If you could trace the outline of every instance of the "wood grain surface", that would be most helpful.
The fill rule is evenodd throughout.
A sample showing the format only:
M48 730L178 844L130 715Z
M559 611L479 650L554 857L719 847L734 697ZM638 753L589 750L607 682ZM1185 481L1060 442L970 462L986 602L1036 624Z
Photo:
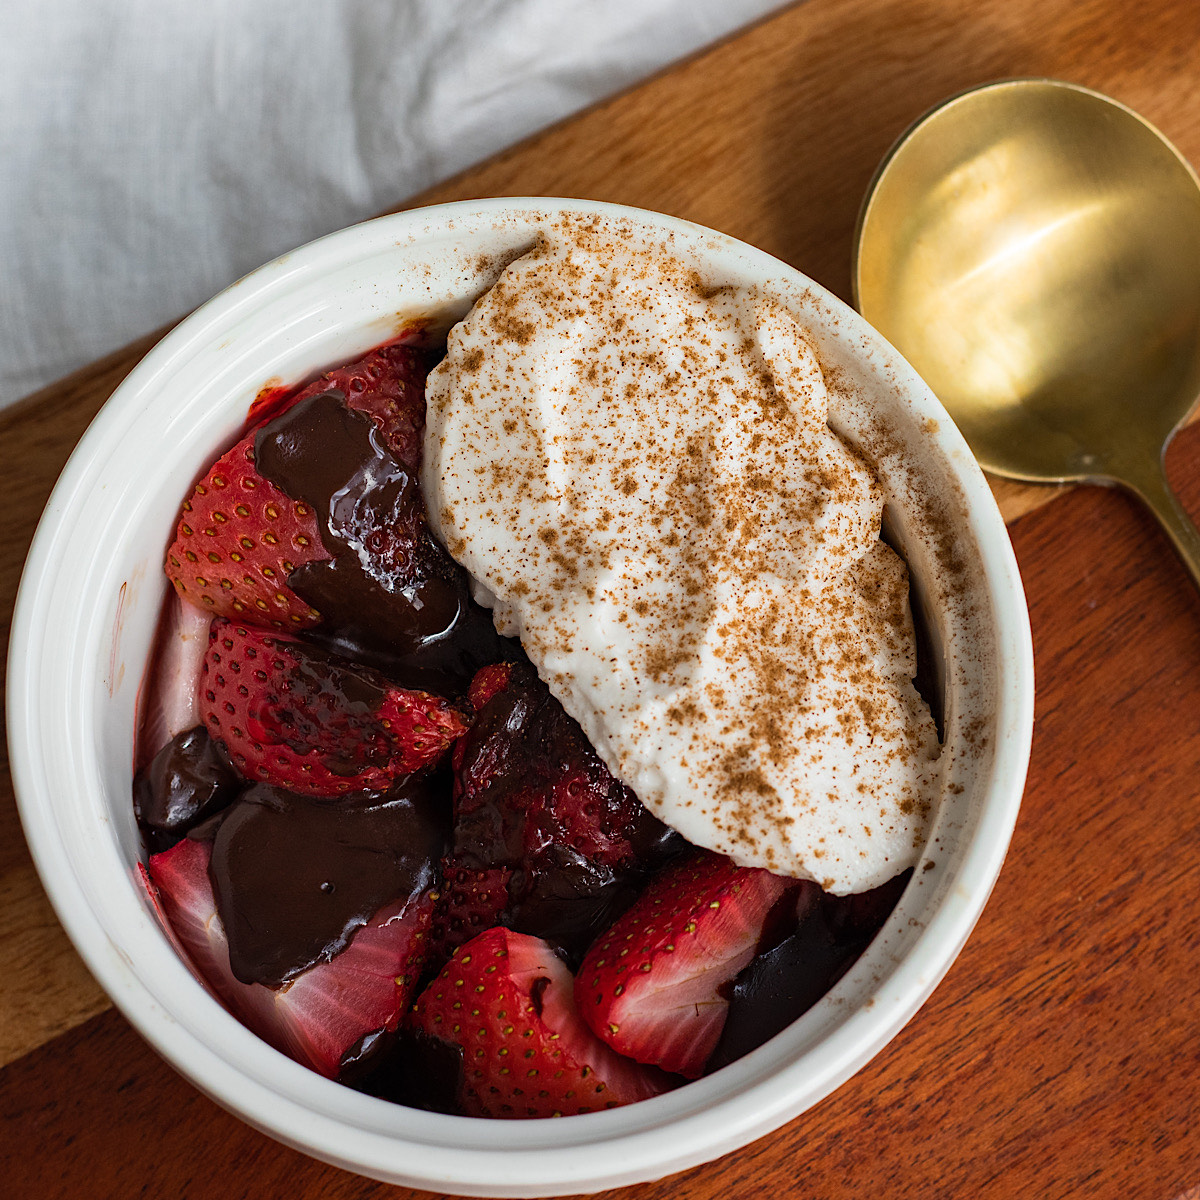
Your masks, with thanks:
M1033 769L1012 853L978 931L927 1007L868 1069L786 1130L707 1168L623 1196L856 1195L869 1188L943 1196L1136 1196L1189 1200L1200 1181L1195 1078L1198 1070L1196 782L1200 758L1200 605L1150 522L1117 493L1025 488L996 481L998 500L1012 527L1034 614L1040 692ZM624 95L603 104L416 198L414 204L490 195L565 195L617 201L675 213L762 246L846 297L850 240L859 202L878 159L912 119L954 91L995 78L1043 74L1093 86L1142 111L1194 161L1200 160L1200 4L1185 0L1131 6L1108 0L808 0ZM25 1196L223 1195L403 1196L287 1152L222 1113L161 1064L111 1009L63 935L39 885L19 830L6 763L0 781L0 1056L0 1195ZM158 334L80 372L0 416L0 466L6 518L0 528L0 599L6 636L21 566L45 498L82 429ZM1194 512L1200 509L1200 430L1179 437L1169 465Z

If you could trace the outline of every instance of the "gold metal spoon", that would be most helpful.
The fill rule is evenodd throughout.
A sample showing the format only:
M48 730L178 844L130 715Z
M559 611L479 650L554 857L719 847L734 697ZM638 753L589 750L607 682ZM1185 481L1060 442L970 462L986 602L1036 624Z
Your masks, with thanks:
M854 242L853 281L858 310L910 361L939 397L987 471L1031 481L1085 480L1123 485L1142 498L1158 518L1195 581L1200 587L1200 533L1179 505L1162 470L1165 447L1200 395L1200 182L1188 164L1156 129L1123 105L1088 89L1050 80L1017 80L987 85L952 98L917 122L890 151L868 189Z

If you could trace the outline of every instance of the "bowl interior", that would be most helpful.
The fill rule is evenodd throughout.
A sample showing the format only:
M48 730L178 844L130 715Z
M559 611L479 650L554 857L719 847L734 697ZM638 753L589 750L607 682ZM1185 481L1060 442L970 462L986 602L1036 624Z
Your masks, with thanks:
M22 816L35 859L60 918L99 980L146 1037L202 1089L272 1135L342 1166L396 1182L485 1195L533 1195L605 1187L652 1178L716 1156L779 1125L832 1090L894 1036L940 979L971 929L999 870L1019 804L1031 730L1032 672L1027 615L1007 536L984 480L956 430L909 366L851 310L782 263L728 238L672 219L615 207L572 202L514 201L445 206L372 221L312 244L249 275L181 324L127 379L89 430L54 492L30 556L18 604L9 677L10 744ZM141 847L131 808L132 748L139 691L166 585L160 568L181 501L214 456L234 440L259 389L301 381L423 320L435 333L462 315L508 261L566 212L597 214L694 261L707 281L763 288L784 298L809 333L832 389L831 424L872 459L886 484L890 535L909 563L915 597L926 611L944 699L946 780L930 843L894 916L860 961L816 1007L766 1046L705 1080L627 1109L551 1122L484 1122L405 1110L334 1085L290 1062L253 1037L208 996L173 952L135 882Z

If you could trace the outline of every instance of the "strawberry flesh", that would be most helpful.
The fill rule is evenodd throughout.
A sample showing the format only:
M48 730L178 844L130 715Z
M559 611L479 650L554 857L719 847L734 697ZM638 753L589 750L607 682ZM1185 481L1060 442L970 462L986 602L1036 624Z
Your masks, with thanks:
M259 474L255 464L255 433L250 433L220 457L184 504L175 539L166 554L166 571L180 597L207 612L282 630L299 630L319 624L320 613L288 587L287 579L295 567L330 557L322 544L316 512L305 502L293 499Z
M595 1033L621 1054L693 1078L699 1077L720 1038L728 1010L727 987L754 958L775 906L794 902L799 883L759 869L739 868L727 858L702 851L668 868L651 881L641 896L587 952L574 985L582 1018Z
M148 669L138 694L137 705L141 715L135 743L136 770L143 770L150 760L172 737L199 724L198 699L203 660L209 643L210 614L182 601L173 589L166 594L153 641Z
M468 688L467 699L473 711L480 712L492 698L508 686L512 675L512 663L502 662L481 667L474 676Z
M400 688L372 669L329 654L300 640L220 619L213 622L200 687L200 711L210 735L222 744L233 765L248 779L266 781L305 795L333 797L357 791L384 791L403 776L436 763L467 727L463 718L446 700L428 693Z
M471 692L483 702L469 731L453 749L455 827L450 869L481 872L509 869L509 907L497 918L509 927L549 939L572 956L581 955L594 936L634 899L641 876L677 848L681 841L646 810L631 790L615 779L593 750L580 729L527 664L504 665L473 681Z
M225 931L217 911L208 869L212 845L186 838L171 849L153 856L141 876L155 909L168 924L168 934L205 985L252 1031L293 1059L332 1079L363 1043L378 1032L395 1029L408 1006L422 969L432 905L428 894L384 905L335 959L313 966L280 988L238 982L230 968Z
M659 1072L638 1066L614 1053L583 1024L575 1007L571 974L545 941L499 927L483 933L463 946L419 997L412 1011L411 1024L419 1031L462 1049L464 1063L459 1103L465 1116L504 1118L550 1117L599 1111L644 1099L663 1091L674 1082Z

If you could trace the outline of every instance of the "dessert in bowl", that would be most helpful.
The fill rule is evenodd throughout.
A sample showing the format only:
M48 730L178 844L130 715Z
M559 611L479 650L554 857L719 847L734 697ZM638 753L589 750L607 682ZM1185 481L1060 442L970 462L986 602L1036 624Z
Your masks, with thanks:
M335 234L249 276L180 326L130 376L85 438L52 499L21 590L10 678L14 770L31 847L61 918L99 979L149 1040L204 1090L260 1127L329 1161L378 1177L448 1191L514 1196L594 1189L659 1176L742 1145L817 1101L868 1059L910 1017L952 961L986 900L1012 829L1028 756L1032 684L1027 617L1006 534L981 476L956 432L912 371L854 314L785 265L723 236L654 214L575 202L497 201L403 214ZM886 496L889 539L905 561L930 634L927 664L944 725L935 793L927 806L908 802L906 814L921 813L919 847L907 832L912 879L882 931L828 994L769 1043L704 1077L628 1106L551 1121L502 1122L414 1110L349 1090L283 1057L253 1035L203 989L171 947L138 880L143 851L129 801L138 700L167 583L160 571L185 492L243 432L248 408L266 385L294 386L420 325L431 345L488 291L513 259L588 222L694 273L697 295L755 294L799 330L812 355L789 372L828 390L829 423ZM671 814L672 779L653 785L655 759L601 721L587 673L544 654L533 656L551 690L581 722L602 759L656 811ZM455 557L467 563L504 628L531 644L556 639L518 606L503 561L474 560L456 523L475 510L441 496L430 521ZM787 838L744 838L721 816L727 841L711 845L751 869L783 865L754 857L785 853ZM480 438L455 434L442 418L469 407L450 383L436 383L438 446ZM468 320L446 358L475 362ZM884 869L840 889L858 892L895 873ZM430 466L423 471L448 479L453 462ZM531 543L556 552L535 526ZM662 686L680 688L666 665ZM681 758L667 744L658 762Z

